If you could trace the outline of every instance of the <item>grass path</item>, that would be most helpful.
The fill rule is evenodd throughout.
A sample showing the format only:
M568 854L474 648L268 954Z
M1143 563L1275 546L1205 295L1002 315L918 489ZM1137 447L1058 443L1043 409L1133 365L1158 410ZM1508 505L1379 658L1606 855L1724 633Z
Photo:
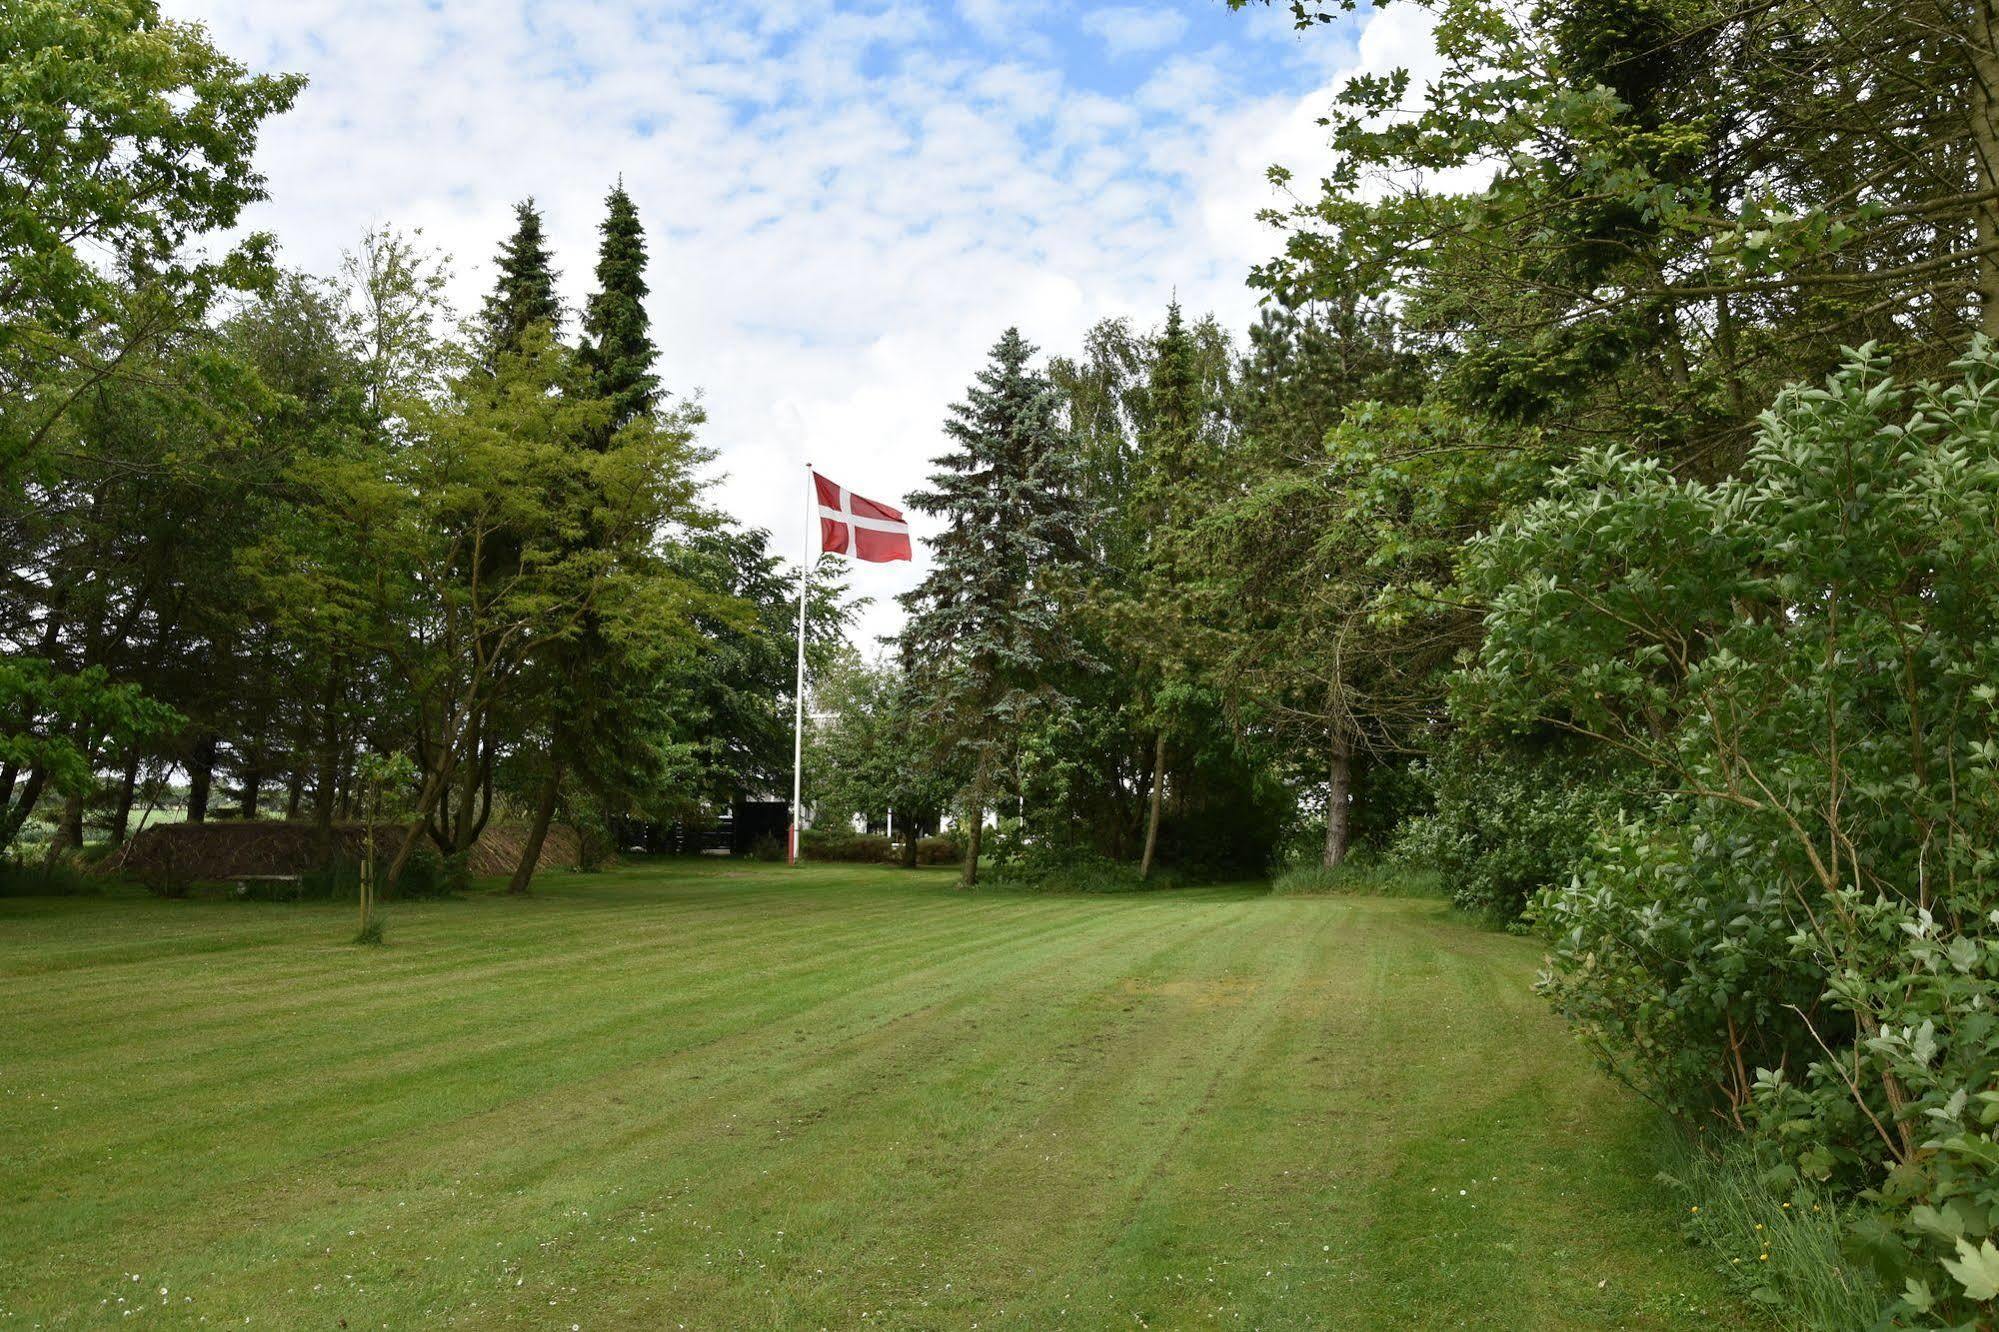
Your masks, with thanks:
M1725 1328L1748 1325L1674 1229L1673 1205L1652 1185L1645 1112L1597 1076L1528 991L1534 947L1454 920L1429 899L1276 899L1244 889L1093 898L955 894L941 875L826 866L800 871L704 863L560 878L526 901L489 897L391 909L389 948L353 949L344 909L129 898L0 902L0 1328L124 1322L281 1327L986 1328Z

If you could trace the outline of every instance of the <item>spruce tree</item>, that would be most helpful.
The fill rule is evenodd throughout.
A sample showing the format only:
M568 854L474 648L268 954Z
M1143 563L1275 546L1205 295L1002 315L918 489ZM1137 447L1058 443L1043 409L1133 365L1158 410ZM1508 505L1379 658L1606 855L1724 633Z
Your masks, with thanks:
M544 234L542 217L531 196L515 206L517 226L513 235L502 245L497 260L498 275L493 293L486 299L481 316L488 362L519 351L527 329L542 323L559 332L562 312L555 291L556 276Z
M650 325L644 302L649 290L643 276L647 260L644 232L634 204L620 182L607 197L607 216L599 228L602 239L596 273L598 288L584 313L582 359L599 395L612 403L612 429L652 410L660 396L659 380L652 370L659 352L650 337Z
M937 459L929 490L910 496L914 509L946 519L946 529L932 544L936 563L920 585L901 599L909 615L901 642L924 705L925 721L949 742L971 776L961 794L968 832L962 883L976 882L983 817L1023 723L1064 700L1061 683L1065 669L1090 664L1069 627L1057 594L1064 568L1077 562L1088 520L1080 490L1076 450L1058 420L1058 399L1049 378L1029 366L1036 349L1008 328L962 403L953 406L943 430L955 448Z
M1145 398L1145 413L1141 428L1137 507L1151 534L1165 529L1187 504L1192 479L1200 464L1200 447L1209 414L1209 404L1194 341L1177 300L1170 303L1165 327L1157 338ZM1146 562L1157 565L1166 551L1155 541L1147 545Z
M1131 513L1139 526L1132 543L1137 565L1121 610L1124 645L1132 658L1136 713L1152 729L1149 792L1139 875L1148 879L1154 866L1168 773L1169 744L1189 691L1187 606L1176 568L1185 527L1197 510L1195 498L1209 460L1206 453L1212 404L1196 344L1177 301L1170 302L1165 327L1153 342L1152 361L1144 395Z

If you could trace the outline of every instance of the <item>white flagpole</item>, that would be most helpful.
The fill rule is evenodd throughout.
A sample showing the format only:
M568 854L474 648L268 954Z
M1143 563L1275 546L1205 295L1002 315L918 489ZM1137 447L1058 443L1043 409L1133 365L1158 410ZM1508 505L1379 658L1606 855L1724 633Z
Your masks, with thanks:
M800 853L801 828L803 692L805 685L805 634L807 591L812 559L812 532L816 506L816 495L812 467L809 461L806 465L807 477L804 540L800 562L795 698L794 741L794 776L789 843L789 863L797 864Z

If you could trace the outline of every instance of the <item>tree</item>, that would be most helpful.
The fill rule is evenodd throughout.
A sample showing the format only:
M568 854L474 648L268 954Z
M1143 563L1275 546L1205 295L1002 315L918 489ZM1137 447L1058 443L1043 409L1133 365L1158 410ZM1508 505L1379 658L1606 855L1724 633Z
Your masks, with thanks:
M696 754L695 804L723 805L790 789L798 573L771 551L768 530L719 525L689 534L662 553L671 568L709 593L710 601L696 613L703 645L676 678L685 701L674 734ZM814 679L832 666L858 603L847 602L838 556L824 556L813 573L807 605L806 640L808 671Z
M1036 350L1011 327L1002 335L963 403L954 405L943 429L955 448L937 458L929 489L909 498L916 510L945 518L946 528L933 544L935 563L918 587L901 599L910 616L901 637L903 655L922 702L923 720L971 775L960 793L968 832L962 886L976 884L985 812L1021 729L1034 713L1067 701L1058 683L1061 668L1089 664L1060 610L1059 594L1081 551L1081 534L1088 529L1073 443L1058 426L1056 396L1048 378L1028 365Z
M257 284L267 267L270 239L254 234L217 258L188 258L188 240L234 226L244 208L264 198L263 178L251 167L260 123L290 106L305 82L294 75L254 76L212 46L201 26L164 19L153 0L17 0L0 13L0 486L12 486L64 413L143 348L199 319L218 291ZM155 293L143 319L133 319L125 294L135 285Z
M1150 791L1139 877L1151 876L1168 773L1168 746L1179 714L1188 710L1200 688L1192 673L1188 603L1180 588L1185 536L1201 509L1211 476L1226 446L1215 434L1223 421L1216 410L1227 389L1216 392L1202 371L1196 345L1176 300L1169 305L1167 320L1157 340L1145 395L1136 481L1128 504L1137 521L1134 602L1125 615L1126 641L1138 649L1143 712L1153 731Z
M1264 321L1245 366L1239 480L1196 525L1189 580L1212 632L1203 649L1219 688L1244 727L1277 733L1300 754L1299 767L1325 783L1323 865L1336 867L1347 855L1357 762L1406 752L1423 741L1441 713L1445 676L1476 623L1453 593L1455 551L1519 488L1541 475L1520 460L1537 456L1504 431L1467 422L1444 406L1421 408L1367 400L1362 394L1411 392L1407 360L1387 322L1351 307Z
M541 215L532 197L515 204L516 231L503 243L496 261L497 273L494 288L487 298L481 313L483 353L491 370L500 356L520 353L532 328L546 327L551 337L559 335L563 315L555 289L556 276L544 236Z
M1919 369L1941 366L1975 327L1999 332L1999 138L1992 99L1999 82L1991 0L1882 7L1859 0L1560 0L1519 10L1490 0L1418 0L1432 14L1443 73L1419 90L1404 71L1350 79L1328 121L1337 160L1316 194L1285 215L1285 253L1259 269L1257 281L1284 300L1395 293L1435 357L1444 389L1461 407L1547 428L1575 450L1615 438L1642 445L1712 476L1739 463L1758 408L1784 381L1829 371L1846 345L1879 338Z
M303 81L292 76L253 76L211 46L200 27L164 20L154 4L25 0L0 12L0 527L10 539L7 573L0 577L0 688L12 701L0 704L1 846L49 790L65 796L61 840L80 838L83 804L104 744L125 757L169 711L144 705L118 668L164 643L157 629L175 617L148 550L124 525L159 517L187 494L189 475L161 462L187 450L204 455L234 427L228 370L205 359L201 324L217 294L267 279L268 238L252 236L214 258L190 256L190 240L235 225L243 208L265 196L251 162L261 121L290 105Z
M644 277L647 258L643 229L634 204L620 182L607 198L607 216L600 226L602 241L596 272L598 288L586 307L581 361L598 395L612 403L611 422L613 429L654 409L662 393L654 367L659 353L650 336L650 321L644 303L649 290Z
M572 641L534 665L539 679L533 693L544 702L545 750L527 837L509 891L526 892L559 799L566 769L608 775L602 760L620 751L619 732L631 723L614 702L620 695L630 701L650 691L642 678L630 675L611 638L594 622L585 622ZM608 410L601 435L578 441L578 447L604 448L617 430L656 411L659 398L658 381L652 369L656 355L643 302L646 294L644 234L633 203L620 184L609 195L596 274L599 288L587 305L578 362L585 391L602 400ZM500 263L504 276L530 243L518 234ZM597 543L600 535L586 528L578 540L585 546ZM515 278L512 299L519 304L526 277ZM597 762L579 763L586 751L595 751ZM630 771L631 764L616 764L617 771ZM688 413L691 427L699 413Z
M891 658L868 662L848 650L820 669L813 691L813 724L808 740L807 763L816 814L837 821L857 815L871 825L894 821L902 832L902 863L914 866L921 829L939 820L959 786L956 776L934 760L935 746L923 732L915 695L904 669Z
M1625 446L1593 452L1469 551L1468 578L1491 605L1488 636L1461 686L1460 708L1500 723L1542 723L1584 735L1658 775L1660 793L1632 818L1599 831L1599 850L1537 904L1553 950L1543 988L1610 1066L1677 1113L1760 1136L1810 1177L1870 1190L1891 1224L1855 1228L1916 1313L1974 1326L1991 1294L1952 1290L1961 1239L1983 1242L1996 1178L1991 1087L1999 1073L1999 954L1990 946L1999 824L1999 542L1999 355L1982 335L1944 384L1898 383L1876 348L1863 348L1823 386L1791 389L1764 418L1743 475L1708 484L1679 477Z

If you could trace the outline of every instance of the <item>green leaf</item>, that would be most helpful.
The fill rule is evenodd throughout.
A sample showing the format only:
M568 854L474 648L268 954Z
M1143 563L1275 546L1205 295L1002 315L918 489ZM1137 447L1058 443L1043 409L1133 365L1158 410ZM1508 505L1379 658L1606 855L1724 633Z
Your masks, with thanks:
M1957 1245L1959 1261L1944 1260L1943 1266L1963 1287L1967 1297L1978 1302L1990 1301L1999 1296L1999 1251L1988 1238L1975 1248L1966 1239L1958 1238Z

